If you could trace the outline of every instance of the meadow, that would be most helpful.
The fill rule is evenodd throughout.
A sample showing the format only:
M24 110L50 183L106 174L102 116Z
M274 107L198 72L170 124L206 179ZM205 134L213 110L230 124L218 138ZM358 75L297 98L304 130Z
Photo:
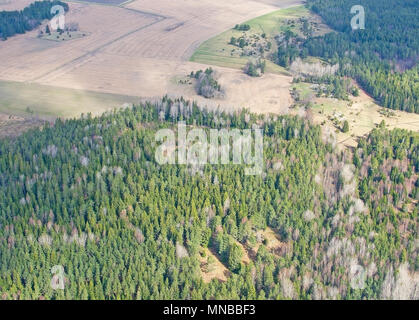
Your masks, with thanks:
M0 81L0 113L23 116L38 116L45 119L51 119L57 116L67 118L89 113L96 114L96 115L108 110L121 107L126 103L130 104L140 101L136 97L73 89L52 87L43 85L6 81Z
M243 23L243 25L248 25L251 29L246 31L237 30L233 28L226 31L204 42L195 52L191 58L191 61L206 64L239 69L243 69L250 57L242 54L243 50L241 50L235 45L230 44L231 37L238 38L243 36L247 39L255 38L262 39L262 34L264 39L272 44L272 49L265 54L264 58L268 58L267 61L266 72L284 75L291 75L286 69L268 60L276 51L275 38L288 29L299 34L299 24L295 22L299 19L309 16L309 11L303 6L294 6L292 7L278 10L250 20ZM328 28L315 18L313 18L313 22L317 24L316 34L320 34L328 31ZM295 21L290 23L287 21Z

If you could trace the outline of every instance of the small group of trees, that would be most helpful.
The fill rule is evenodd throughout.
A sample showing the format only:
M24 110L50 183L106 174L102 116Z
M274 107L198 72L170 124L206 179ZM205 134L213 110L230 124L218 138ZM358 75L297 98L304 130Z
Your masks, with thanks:
M195 87L197 94L198 94L207 98L213 98L221 95L222 93L221 85L218 82L214 77L215 72L212 68L208 68L204 71L200 70L196 72L191 72L190 77L196 79L196 83Z
M71 32L75 32L79 31L79 24L75 22L71 22L66 24L64 29L57 28L57 32L60 34L58 35L62 35L65 31L67 34L71 39ZM47 24L45 27L45 31L40 30L38 36L41 37L45 34L44 33L48 35L51 35L51 29L49 25ZM59 36L56 37L59 38Z
M266 66L266 61L262 59L259 58L255 60L249 60L244 69L244 72L248 75L252 77L258 77L262 76L265 72Z
M240 48L244 48L247 44L248 45L247 41L243 38L245 37L235 38L237 37L231 37L229 44L240 47Z
M265 56L265 52L271 51L272 47L272 42L267 39L265 34L254 34L248 37L244 34L237 38L232 36L228 44L236 47L240 48L241 56L252 56L261 57ZM234 52L235 50L231 51Z
M227 265L229 269L235 272L239 271L241 267L241 260L243 256L243 252L239 245L236 242L233 237L227 234L222 233L217 235L215 239L215 244L217 251L220 256L222 261Z
M236 24L234 28L234 30L243 31L247 31L251 29L250 25L248 24Z

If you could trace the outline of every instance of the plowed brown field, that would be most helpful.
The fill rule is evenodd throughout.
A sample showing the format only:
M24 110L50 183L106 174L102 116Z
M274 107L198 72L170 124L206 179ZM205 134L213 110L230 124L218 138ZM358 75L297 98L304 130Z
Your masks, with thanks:
M81 32L86 32L86 37L68 41L58 42L39 39L37 30L13 37L0 44L0 80L31 82L52 86L96 91L142 97L155 97L165 95L181 95L200 100L193 91L178 85L173 79L205 67L188 61L193 52L202 42L215 35L247 20L300 2L299 0L198 0L137 0L121 6L113 6L90 3L69 2L70 9L66 16L66 22L78 22ZM279 111L279 108L288 107L290 100L288 91L290 79L284 76L268 75L259 79L252 79L235 70L216 68L227 89L226 98L215 101L202 101L208 103L239 107L248 107L256 111ZM0 10L7 10L24 7L30 0L11 0L11 3L0 5Z

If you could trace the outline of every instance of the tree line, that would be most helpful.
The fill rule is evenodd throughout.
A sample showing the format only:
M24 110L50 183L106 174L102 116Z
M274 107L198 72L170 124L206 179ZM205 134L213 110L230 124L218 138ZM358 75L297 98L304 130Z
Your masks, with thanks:
M351 20L353 16L350 12L353 2L349 0L308 0L307 5L315 13L321 16L324 21L336 31L320 36L309 36L305 39L295 36L290 37L294 41L288 41L279 45L278 52L278 64L288 67L297 57L304 58L308 55L324 58L333 64L339 63L340 67L339 74L353 78L384 107L411 112L419 113L419 84L417 80L419 73L419 69L417 65L419 54L419 3L414 0L401 1L391 0L380 1L368 0L361 2L365 9L365 30L351 30Z
M49 20L55 15L51 13L51 8L55 5L61 5L67 13L69 9L68 4L60 1L37 1L20 11L0 11L0 39L5 40L17 34L21 34L34 29L40 25L45 18Z

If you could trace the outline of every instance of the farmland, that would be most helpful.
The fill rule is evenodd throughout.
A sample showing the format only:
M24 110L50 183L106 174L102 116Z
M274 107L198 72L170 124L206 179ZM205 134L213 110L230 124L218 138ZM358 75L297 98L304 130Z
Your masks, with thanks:
M0 10L8 10L6 11L20 10L24 8L33 2L35 1L33 0L0 0Z
M56 116L65 117L71 117L77 114L87 113L98 114L113 108L118 108L126 104L131 104L139 100L135 97L82 90L78 90L45 86L34 83L31 84L25 83L5 81L0 81L0 113L22 116L38 115L46 119L50 119Z
M66 22L76 22L87 36L69 41L49 41L38 38L38 30L11 38L5 43L0 43L0 59L8 63L0 65L0 80L34 83L47 86L148 98L157 97L167 94L174 96L185 95L193 99L198 98L187 88L177 85L174 79L206 66L188 61L194 51L206 40L232 27L236 24L277 10L282 6L289 6L300 1L293 0L275 1L207 1L186 0L181 3L167 0L158 1L142 0L122 3L111 1L97 1L107 5L91 2L69 2L70 11L66 16ZM231 81L231 90L224 100L216 101L202 101L206 104L252 108L267 100L273 100L277 94L272 95L272 84L267 84L274 79L279 93L283 92L280 104L289 104L290 98L281 76L260 79L253 90L243 98L243 93L252 83L252 79L244 81L240 72L228 69L216 69L227 81ZM17 9L25 6L27 0L19 0L12 3ZM0 10L11 10L11 4L2 4ZM268 111L277 111L276 103L269 104ZM44 112L40 109L35 111Z
M292 6L301 2L296 0L270 1L198 1L186 0L181 3L168 0L158 1L147 0L124 2L116 0L104 1L91 1L69 2L70 9L66 17L66 23L77 23L83 36L74 38L69 41L52 41L48 37L38 38L38 30L11 38L0 45L0 59L8 62L0 65L0 88L2 95L0 102L0 111L7 113L24 114L28 106L36 115L70 117L91 111L95 113L142 99L154 99L167 94L173 97L184 96L210 108L221 107L230 110L244 107L259 113L301 113L300 109L290 109L293 103L290 93L293 86L290 71L273 63L267 59L266 74L259 78L252 78L241 72L249 57L243 54L245 50L229 44L231 37L243 38L253 45L272 42L272 48L263 53L265 58L275 53L275 37L287 28L299 34L298 19L309 17L316 35L330 31L317 17L309 15L308 10L302 6ZM386 117L372 99L363 93L349 109L347 102L324 98L314 100L313 113L315 122L331 126L338 133L338 140L350 145L384 119L389 126L416 129L416 116L397 113L399 117ZM180 81L193 71L204 69L210 65L214 68L218 81L225 91L223 97L207 99L197 95L193 87ZM350 123L350 132L343 134L334 124L336 114L346 115ZM32 0L21 0L9 2L0 3L0 10L21 9ZM298 88L302 95L314 96L308 84L300 84ZM246 24L251 27L248 31L234 30L235 24Z

